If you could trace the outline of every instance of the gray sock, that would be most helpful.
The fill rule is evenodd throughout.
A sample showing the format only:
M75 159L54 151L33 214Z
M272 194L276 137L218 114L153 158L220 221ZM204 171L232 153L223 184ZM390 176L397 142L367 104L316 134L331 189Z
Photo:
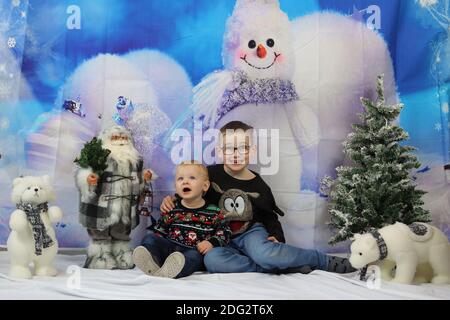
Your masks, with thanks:
M354 272L357 270L356 269L352 267L348 259L346 258L334 256L327 256L327 267L326 271L337 273L349 273Z
M292 267L284 269L276 270L270 273L281 274L288 274L295 273L308 274L312 272L313 270L310 266L306 265L299 267Z

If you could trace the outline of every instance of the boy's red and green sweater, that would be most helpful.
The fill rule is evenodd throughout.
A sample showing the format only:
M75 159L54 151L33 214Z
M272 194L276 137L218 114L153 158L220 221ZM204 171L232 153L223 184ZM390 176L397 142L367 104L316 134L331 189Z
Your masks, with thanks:
M200 208L193 209L187 208L182 205L178 200L174 209L166 213L162 213L160 218L154 229L154 232L178 244L189 247L195 248L197 244L204 240L208 240L214 247L224 246L228 244L231 233L228 224L225 220L220 208L214 205L206 205Z

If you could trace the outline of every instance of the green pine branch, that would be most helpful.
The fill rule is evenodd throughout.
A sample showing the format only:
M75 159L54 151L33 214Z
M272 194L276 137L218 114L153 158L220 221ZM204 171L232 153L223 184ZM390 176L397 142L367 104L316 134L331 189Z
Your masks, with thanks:
M102 147L102 143L101 139L94 137L91 141L86 143L80 153L80 156L73 161L83 168L87 168L90 167L96 174L100 176L104 171L107 167L107 158L110 154L110 150L105 149Z

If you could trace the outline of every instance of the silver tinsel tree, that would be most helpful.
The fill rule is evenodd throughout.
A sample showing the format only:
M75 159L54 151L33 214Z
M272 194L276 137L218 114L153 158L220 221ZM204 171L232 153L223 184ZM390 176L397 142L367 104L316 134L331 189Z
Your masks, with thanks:
M354 132L350 133L344 143L344 151L353 162L353 167L341 166L337 168L337 179L326 177L322 182L322 192L329 196L330 206L329 212L331 216L330 226L338 232L329 240L330 244L334 244L350 238L356 233L363 233L368 231L372 228L379 228L397 222L408 224L418 221L430 222L430 214L421 207L423 203L421 197L425 192L416 188L410 176L411 169L421 167L416 157L411 153L415 148L401 144L409 135L399 126L394 123L404 105L400 104L391 106L385 104L383 81L383 76L378 76L377 91L378 97L375 102L365 98L361 99L365 112L359 115L362 123L353 125Z

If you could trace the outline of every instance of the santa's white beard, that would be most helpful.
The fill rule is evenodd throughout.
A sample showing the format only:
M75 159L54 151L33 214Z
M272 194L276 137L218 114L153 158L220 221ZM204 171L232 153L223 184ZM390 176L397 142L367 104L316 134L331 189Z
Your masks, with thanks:
M140 157L139 153L132 144L122 145L116 145L109 143L104 143L103 147L111 151L109 157L116 161L120 167L125 165L128 169L128 164L131 163L134 167L138 162Z

